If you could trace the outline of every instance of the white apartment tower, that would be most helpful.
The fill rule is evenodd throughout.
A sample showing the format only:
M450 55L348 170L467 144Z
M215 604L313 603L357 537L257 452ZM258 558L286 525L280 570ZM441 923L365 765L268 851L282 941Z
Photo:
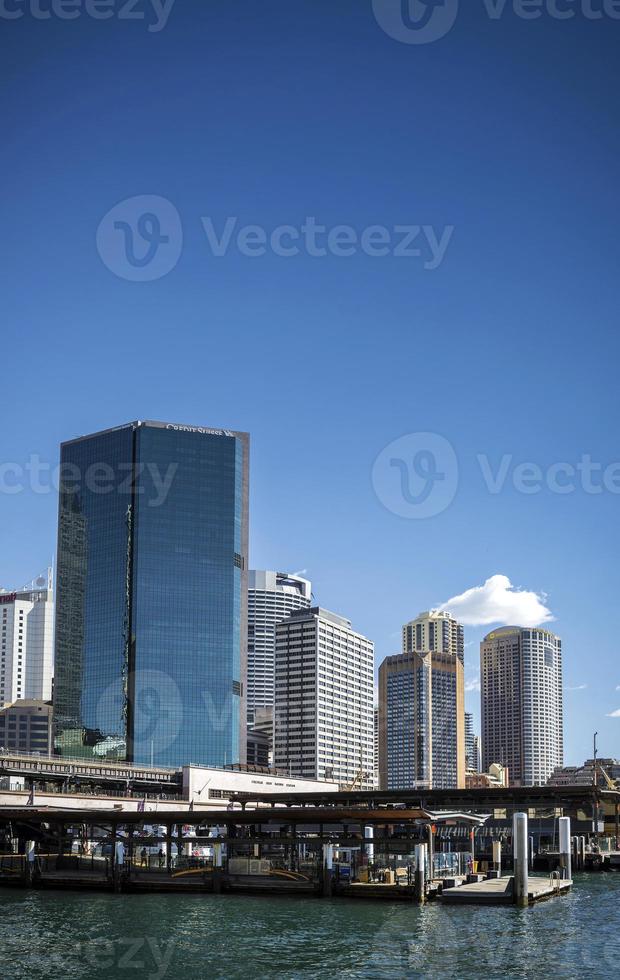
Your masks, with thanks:
M560 638L546 629L507 627L490 632L481 643L482 765L485 772L493 762L509 768L510 785L523 786L544 785L555 768L563 765L563 705L562 646Z
M263 716L273 712L275 693L275 659L276 623L298 610L308 608L311 603L311 582L303 578L283 572L250 570L248 582L248 645L247 668L247 720L249 729L254 726L257 711Z
M53 672L53 635L54 607L51 574L47 578L39 578L31 587L14 592L0 591L0 706L18 700L51 700Z
M332 779L349 788L372 789L374 784L374 645L366 637L354 631L349 620L319 607L314 607L294 613L276 626L275 687L275 767L294 776L319 779Z

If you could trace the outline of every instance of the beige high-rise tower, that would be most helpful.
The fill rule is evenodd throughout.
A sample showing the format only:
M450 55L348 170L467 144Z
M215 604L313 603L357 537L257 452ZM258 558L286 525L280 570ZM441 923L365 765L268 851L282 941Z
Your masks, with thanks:
M450 613L440 610L431 610L422 613L415 619L406 624L402 628L402 646L403 652L417 651L429 651L452 654L458 656L460 660L464 662L464 628Z

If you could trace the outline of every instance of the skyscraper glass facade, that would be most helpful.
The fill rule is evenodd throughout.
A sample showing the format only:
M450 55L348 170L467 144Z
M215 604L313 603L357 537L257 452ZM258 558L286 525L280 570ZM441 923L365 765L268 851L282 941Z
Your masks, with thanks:
M245 672L248 510L248 436L241 433L149 422L132 424L63 444L61 455L55 686L55 748L59 754L127 759L134 762L176 766L191 762L219 766L245 760L243 694Z

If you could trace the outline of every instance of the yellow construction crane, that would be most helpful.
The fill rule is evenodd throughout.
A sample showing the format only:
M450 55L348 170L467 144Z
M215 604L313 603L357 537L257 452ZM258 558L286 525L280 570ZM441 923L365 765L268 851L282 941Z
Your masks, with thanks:
M346 786L345 791L355 791L358 787L358 785L361 790L363 779L366 774L362 768L360 768L352 782Z
M620 782L617 780L613 780L608 774L602 765L598 764L598 768L604 777L608 788L611 790L615 790L620 788Z

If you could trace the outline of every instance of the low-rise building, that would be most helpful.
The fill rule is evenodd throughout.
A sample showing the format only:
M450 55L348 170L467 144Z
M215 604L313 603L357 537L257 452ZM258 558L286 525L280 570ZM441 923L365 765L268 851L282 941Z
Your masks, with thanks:
M589 759L581 766L573 766L557 767L547 781L547 785L559 787L568 786L580 786L593 785L595 780L595 763L593 759ZM596 759L596 768L597 772L596 781L599 787L605 789L610 788L609 781L615 782L620 786L620 761L610 758Z
M247 737L247 766L269 767L270 763L270 757L271 741L268 734L262 731L256 729L248 730Z
M507 788L509 785L509 772L507 768L499 764L492 764L486 773L469 770L466 775L466 789L491 788Z
M29 753L49 756L51 751L52 707L51 702L21 699L4 705L0 712L0 747L5 751L20 753Z

